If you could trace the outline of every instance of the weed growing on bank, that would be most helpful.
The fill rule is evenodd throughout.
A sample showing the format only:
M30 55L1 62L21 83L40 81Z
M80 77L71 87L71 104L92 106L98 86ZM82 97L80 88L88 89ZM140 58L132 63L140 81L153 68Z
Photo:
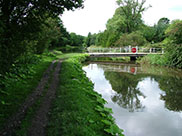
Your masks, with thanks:
M48 136L55 136L59 135L68 136L77 136L75 135L84 136L105 136L109 135L118 136L123 136L122 131L115 123L113 117L111 116L112 110L108 108L104 107L104 105L106 102L99 94L94 91L93 84L86 76L86 75L82 69L81 62L85 60L87 55L78 55L73 58L67 60L62 63L60 75L60 85L56 95L56 99L53 103L52 110L50 116L50 122L48 126Z
M21 63L14 64L13 67L10 72L3 76L1 82L2 87L0 89L0 128L1 130L3 126L7 121L7 120L15 114L28 96L36 87L40 81L44 72L55 58L55 55L45 54L43 55L34 57L34 63L25 64Z

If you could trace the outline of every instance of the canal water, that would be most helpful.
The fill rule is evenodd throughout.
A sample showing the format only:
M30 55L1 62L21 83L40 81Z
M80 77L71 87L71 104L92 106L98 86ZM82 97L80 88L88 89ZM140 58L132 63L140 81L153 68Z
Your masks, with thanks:
M116 120L117 125L124 130L125 136L182 136L182 71L180 70L170 69L162 67L146 66L142 66L133 64L97 63L91 63L88 65L83 67L83 69L86 73L87 77L94 83L94 87L95 91L101 94L104 99L109 103L104 106L112 108L113 112L113 116Z

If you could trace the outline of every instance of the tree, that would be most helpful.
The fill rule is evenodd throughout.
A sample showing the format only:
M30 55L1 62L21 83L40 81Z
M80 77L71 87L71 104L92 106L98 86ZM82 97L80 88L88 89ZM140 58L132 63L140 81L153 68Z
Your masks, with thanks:
M88 35L85 40L85 45L86 43L87 47L91 46L91 39L92 35L90 31L88 34Z
M132 45L136 45L136 44L142 45L144 44L146 40L145 39L142 35L137 33L137 34L128 35L128 34L133 32L139 30L140 26L143 26L142 15L142 13L149 7L144 7L145 1L146 0L142 0L141 4L140 2L139 4L138 0L117 0L117 2L120 7L116 9L115 13L112 18L107 21L106 27L107 29L103 32L101 32L97 35L96 42L97 45L105 47L118 46L123 46L123 43L121 43L122 39L121 36L127 36L128 40L132 40L133 41L129 41ZM138 38L139 38L139 40L135 39ZM143 38L143 40L140 39ZM128 45L129 44L125 45L128 46Z
M30 45L24 43L28 43L24 41L32 42L38 34L39 35L42 28L42 25L46 23L46 19L49 17L56 17L60 14L62 14L65 9L69 10L73 10L76 8L82 7L83 0L69 0L65 1L61 0L11 0L1 0L0 3L0 37L1 35L0 44L0 74L5 73L9 68L12 64L20 55L25 54L27 48L26 46Z
M154 40L155 42L159 42L163 41L166 37L165 32L166 30L169 26L170 20L167 18L161 18L161 20L160 18L157 24L158 25L154 25L155 33Z
M148 42L153 43L155 39L156 29L152 26L143 25L140 29L140 31L145 38Z
M35 53L40 54L44 52L46 48L47 49L57 45L59 41L59 39L62 35L60 29L60 28L62 24L62 22L60 18L59 17L55 18L53 18L49 17L48 19L47 17L45 24L42 24L41 30L38 34L35 39L37 42L37 44L35 46Z
M121 8L122 13L125 19L126 28L125 31L127 33L131 33L131 32L136 30L140 25L141 23L142 25L142 13L147 10L150 6L148 7L144 7L144 5L146 1L147 0L142 0L141 4L138 0L117 0L117 3Z
M78 35L74 33L70 33L71 46L82 46L84 42L84 36Z
M125 17L121 7L120 7L116 9L115 13L112 18L107 21L106 27L108 31L110 31L118 33L122 34L120 33L125 33L126 28Z
M65 47L66 45L70 45L71 44L70 40L71 38L69 33L65 27L64 26L62 21L61 20L60 28L61 36L60 36L58 41L56 45L58 47L62 46Z
M166 32L165 32L168 37L172 42L172 43L177 44L182 44L182 20L177 20L173 21L171 25L167 28Z
M133 32L129 34L126 33L122 35L118 41L116 43L117 45L122 47L123 46L130 46L128 45L135 46L141 46L145 45L146 41L146 40L141 33L136 31L137 32Z

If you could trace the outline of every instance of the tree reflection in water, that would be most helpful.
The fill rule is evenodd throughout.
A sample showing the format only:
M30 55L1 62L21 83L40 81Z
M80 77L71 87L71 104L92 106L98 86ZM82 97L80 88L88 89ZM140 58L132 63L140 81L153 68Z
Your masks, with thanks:
M165 100L165 107L169 110L178 112L182 111L182 77L180 76L174 76L172 72L174 72L166 68L162 68L159 73L166 73L167 70L168 75L161 74L157 75L157 73L151 74L153 73L147 74L138 74L134 75L130 73L116 72L109 72L105 71L105 74L104 72L106 78L110 83L112 87L112 89L117 93L113 96L112 97L112 101L116 103L120 106L129 110L129 112L140 111L141 111L146 107L141 104L139 97L140 98L141 97L145 98L145 96L137 87L138 83L143 80L143 78L151 76L150 77L160 84L159 85L160 89L164 92L161 96L161 100ZM149 67L147 71L150 71Z
M179 112L182 111L182 78L180 77L172 77L165 76L161 77L155 77L155 79L159 84L160 89L164 91L165 93L166 94L161 94L161 99L165 101L165 107L170 110Z
M124 108L128 109L129 112L142 111L144 110L145 106L142 105L140 101L139 97L141 97L145 98L144 94L137 88L138 82L141 81L142 76L138 76L131 74L126 73L110 72L105 72L105 77L110 83L112 87L112 89L117 93L113 96L112 97L112 101L116 103L120 106Z

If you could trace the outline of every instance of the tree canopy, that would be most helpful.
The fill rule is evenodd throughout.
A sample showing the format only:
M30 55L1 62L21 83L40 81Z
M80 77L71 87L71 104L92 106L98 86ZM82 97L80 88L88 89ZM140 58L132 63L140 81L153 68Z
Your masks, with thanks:
M106 27L107 29L103 32L99 33L97 37L96 44L102 46L106 47L111 46L122 46L125 44L120 44L122 40L122 36L128 37L128 38L132 36L126 36L128 35L133 32L138 31L144 24L142 20L142 13L147 10L150 6L148 7L144 7L144 5L146 1L144 0L140 3L138 0L117 0L117 4L120 6L116 9L115 13L112 18L107 21ZM135 33L135 36L144 38L143 36L138 33ZM142 40L145 41L145 40L146 39ZM137 35L138 34L140 35ZM141 42L141 39L140 40Z
M1 69L0 70L0 74L7 71L12 64L19 56L24 55L31 50L40 53L43 51L43 47L45 47L50 44L56 41L55 38L62 33L58 32L61 27L61 22L58 18L58 15L62 14L66 10L72 10L83 7L83 0L26 0L1 0L0 3L0 65ZM56 37L55 34L59 34Z
M131 32L136 30L142 22L142 13L148 9L148 7L144 7L144 5L146 1L147 0L142 0L141 4L138 0L117 0L117 4L120 6L122 14L124 18L124 22L126 26L125 31L127 33L131 33Z
M176 20L174 21L173 21L171 25L167 28L166 32L165 32L168 37L173 43L178 44L182 44L182 20Z

